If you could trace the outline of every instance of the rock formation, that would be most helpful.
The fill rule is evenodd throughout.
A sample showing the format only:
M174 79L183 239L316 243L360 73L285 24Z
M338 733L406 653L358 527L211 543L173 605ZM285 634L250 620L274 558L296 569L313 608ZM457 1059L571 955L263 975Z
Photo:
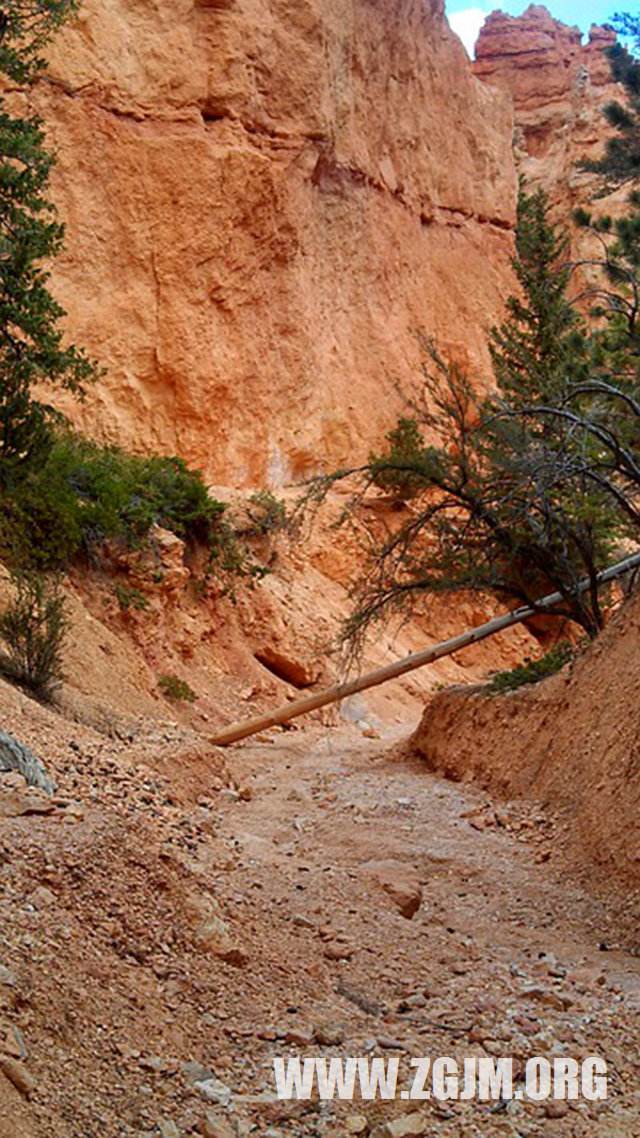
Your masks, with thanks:
M495 10L487 19L478 40L473 71L483 81L510 94L513 100L516 127L514 145L519 168L531 184L544 186L559 216L566 220L573 207L587 203L597 185L594 176L577 169L579 159L599 157L608 129L603 113L604 106L613 99L624 100L623 88L611 81L609 63L603 51L617 39L613 29L592 25L587 43L583 45L581 32L554 19L545 7L531 4L519 18Z
M414 376L419 353L411 329L419 325L477 361L484 359L486 326L497 317L511 280L508 267L515 188L509 99L473 78L464 50L446 23L441 0L184 0L138 6L119 0L85 0L76 23L64 29L53 48L49 75L32 95L59 156L52 189L67 230L67 251L55 266L53 287L69 314L68 327L108 371L82 408L64 407L90 432L133 448L178 452L220 484L278 486L321 467L363 454L394 422L396 382Z

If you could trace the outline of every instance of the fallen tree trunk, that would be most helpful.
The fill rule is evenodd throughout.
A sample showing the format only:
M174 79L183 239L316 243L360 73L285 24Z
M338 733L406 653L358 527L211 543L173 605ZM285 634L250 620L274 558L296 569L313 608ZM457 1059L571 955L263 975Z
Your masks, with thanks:
M561 593L554 593L540 600L535 606L525 606L503 615L436 645L343 683L338 684L298 700L276 710L233 725L210 738L211 743L218 746L225 746L248 737L268 728L282 724L304 714L342 700L350 696L386 682L465 648L541 612L550 610L562 600ZM598 575L598 583L603 584L640 566L640 552L606 569ZM580 583L580 591L584 593L590 586L590 582L586 580Z

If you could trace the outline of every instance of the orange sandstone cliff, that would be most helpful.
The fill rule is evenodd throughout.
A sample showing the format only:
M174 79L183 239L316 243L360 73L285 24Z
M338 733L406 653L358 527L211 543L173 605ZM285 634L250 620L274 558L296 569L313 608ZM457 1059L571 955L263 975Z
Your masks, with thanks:
M108 370L82 409L67 408L88 431L132 448L179 452L218 484L279 486L320 468L362 455L392 424L397 407L394 385L415 373L418 352L411 328L419 326L475 360L483 360L486 328L498 315L511 281L508 268L515 190L510 99L473 78L464 49L448 28L440 0L168 0L138 7L123 0L85 0L76 24L63 30L52 53L50 74L33 95L59 156L53 191L67 229L67 251L55 266L54 288L69 314L69 328Z
M592 26L585 45L579 28L567 26L552 17L545 7L533 4L518 18L496 10L487 19L478 38L473 73L488 84L509 94L513 100L515 124L514 148L519 169L531 184L544 186L560 220L566 223L574 206L587 204L598 185L594 176L576 168L582 158L598 158L610 129L603 115L605 105L613 100L624 101L624 89L612 81L605 49L616 41L615 31L607 27Z
M108 369L83 406L66 405L75 420L92 434L137 449L180 453L220 487L282 486L320 468L364 457L394 422L399 406L395 383L409 384L419 362L414 327L437 334L442 347L486 367L486 332L515 284L509 267L516 186L512 102L528 52L518 48L525 22L494 15L487 27L515 26L504 92L474 77L463 47L450 31L438 0L295 0L239 0L135 6L128 0L84 0L78 20L57 39L48 76L32 94L59 155L53 191L67 229L67 250L54 267L54 287L69 314L68 329ZM80 596L96 627L77 615L79 653L69 673L87 716L105 715L104 703L131 714L143 694L158 707L157 675L171 671L188 680L199 697L192 715L206 723L254 712L292 688L332 679L336 663L322 656L348 606L343 585L357 569L358 550L320 531L304 551L282 548L269 578L237 606L212 594L204 607L187 590L181 552L177 589L136 581L150 598L146 612L120 614L110 580ZM457 600L373 646L372 666L486 619L487 604ZM421 672L409 694L416 699L436 680L476 679L493 667L506 667L531 647L530 634L520 628L500 643ZM575 35L535 8L537 33L552 43L553 68L564 67L559 44L582 59ZM574 86L551 79L535 112L542 122L555 89L566 117ZM113 636L129 653L129 686L109 675ZM399 705L385 694L356 712L396 719ZM83 654L89 626L95 634L94 676ZM534 72L547 82L541 53ZM536 88L528 74L522 90Z

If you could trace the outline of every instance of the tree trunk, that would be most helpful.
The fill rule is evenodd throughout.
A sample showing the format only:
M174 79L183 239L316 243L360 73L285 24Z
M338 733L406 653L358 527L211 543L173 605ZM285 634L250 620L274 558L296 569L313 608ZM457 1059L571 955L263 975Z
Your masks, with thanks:
M274 711L231 726L209 739L211 743L218 746L225 746L255 734L270 727L282 724L308 712L318 709L398 677L443 657L448 656L471 644L476 643L539 612L551 609L563 599L560 593L554 593L542 599L533 606L524 607L492 619L484 624L434 646L344 683L338 684L289 704ZM598 583L602 584L640 565L640 552L598 574ZM590 590L592 583L589 578L580 583L580 593Z

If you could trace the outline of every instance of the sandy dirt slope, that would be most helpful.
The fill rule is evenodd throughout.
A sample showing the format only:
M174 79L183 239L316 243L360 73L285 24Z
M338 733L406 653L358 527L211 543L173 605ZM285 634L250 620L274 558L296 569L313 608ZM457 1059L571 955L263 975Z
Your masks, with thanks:
M570 838L571 858L591 867L598 866L606 879L616 877L637 891L640 884L640 593L634 593L593 646L561 673L539 685L498 697L488 697L480 690L456 689L439 694L428 703L421 723L409 746L430 768L455 779L473 780L499 794L537 796L562 810Z
M43 712L48 762L60 785L55 806L27 796L50 813L20 813L20 780L0 775L0 816L0 1138L161 1138L314 1135L336 1138L352 1133L388 1135L375 1128L411 1114L416 1117L391 1131L454 1138L470 1135L595 1136L631 1138L639 1133L637 1014L640 1006L637 930L626 898L604 902L547 856L563 835L552 814L534 802L493 804L479 789L441 780L416 761L391 759L391 740L365 740L355 730L310 728L219 753L180 730L150 731L127 744ZM400 1056L400 1085L410 1085L409 1055L514 1055L518 1072L530 1054L603 1055L610 1066L610 1096L606 1104L574 1103L559 1117L559 1108L513 1102L506 1111L489 1103L273 1102L273 1054Z

